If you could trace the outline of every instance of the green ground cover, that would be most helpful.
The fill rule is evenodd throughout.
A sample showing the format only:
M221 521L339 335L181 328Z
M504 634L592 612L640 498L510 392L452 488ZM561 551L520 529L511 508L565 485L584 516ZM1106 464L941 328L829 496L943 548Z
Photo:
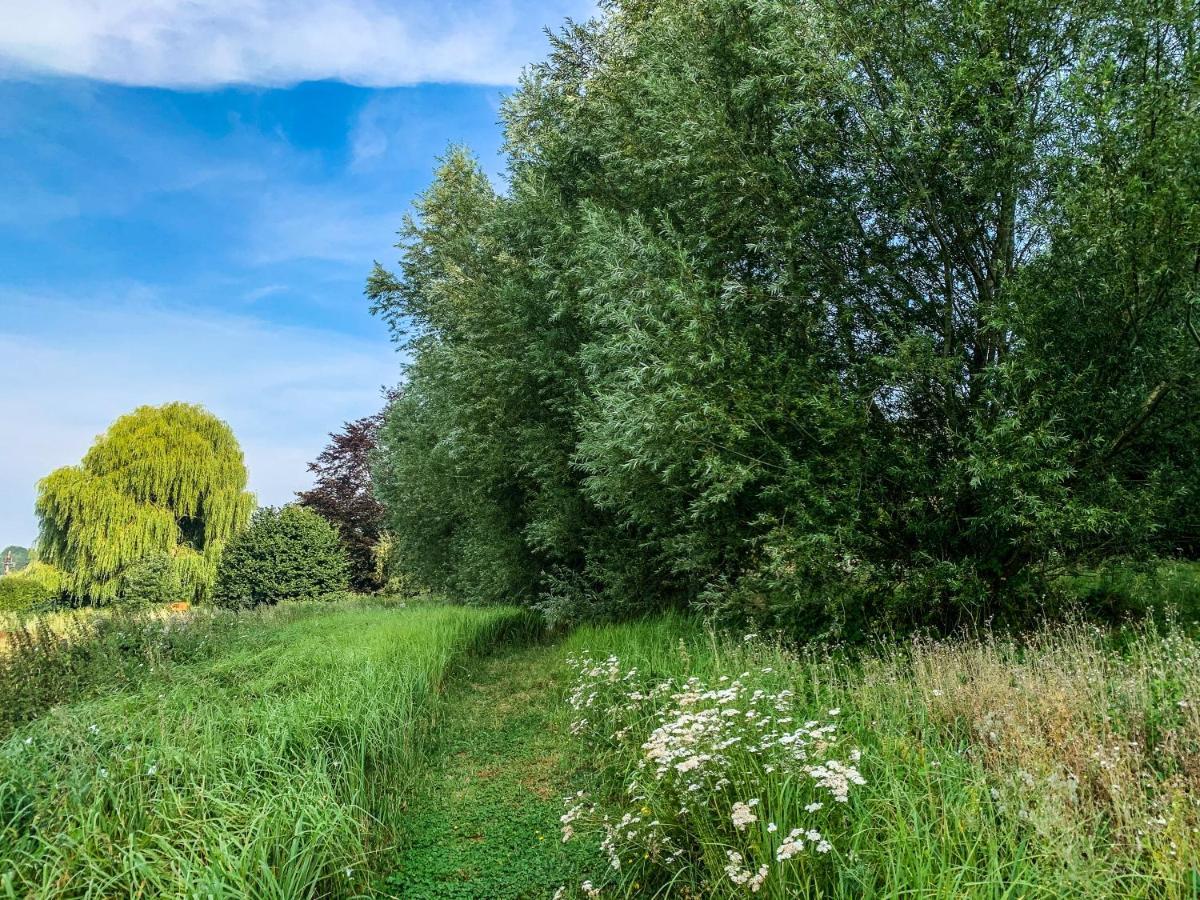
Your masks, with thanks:
M476 663L440 702L424 764L425 776L405 819L404 842L393 872L377 889L380 895L433 900L507 900L550 897L558 886L579 884L604 873L606 865L594 846L561 840L559 819L563 812L563 799L591 782L587 762L574 753L560 702L567 672L561 646L540 645L501 652Z
M1018 640L995 636L893 643L873 648L788 651L764 636L715 636L690 619L666 619L574 631L564 650L576 659L572 691L575 753L595 767L597 790L573 805L570 825L584 844L607 843L603 856L620 864L595 883L605 897L763 897L1194 898L1200 896L1200 643L1191 629L1176 625L1130 627L1117 631L1060 623ZM853 769L842 803L835 797L838 772L830 760ZM565 897L587 896L576 886Z
M137 670L107 694L53 706L0 741L0 897L385 897L436 900L625 897L973 897L1200 898L1200 644L1188 619L1114 629L1061 623L1020 638L911 639L866 647L787 648L768 635L718 634L693 617L669 615L621 624L579 627L560 639L536 644L530 618L514 610L359 603L290 606L220 622L204 650Z
M342 604L260 622L231 637L222 653L200 664L160 667L141 687L103 698L57 707L0 743L0 896L60 898L139 897L285 898L359 895L379 857L393 846L404 814L413 768L415 719L454 661L493 644L507 628L518 627L525 617L512 609L413 608Z

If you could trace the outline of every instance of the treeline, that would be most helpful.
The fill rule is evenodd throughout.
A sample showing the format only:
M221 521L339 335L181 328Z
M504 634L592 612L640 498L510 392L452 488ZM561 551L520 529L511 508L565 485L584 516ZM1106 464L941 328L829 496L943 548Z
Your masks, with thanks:
M371 577L376 565L369 552L364 562L360 545L370 539L369 479L365 460L373 441L373 418L349 424L310 467L317 483L291 506L259 508L250 491L243 453L230 427L201 406L177 402L139 408L118 418L95 442L78 465L59 467L39 482L36 509L40 524L38 541L27 567L0 578L0 614L30 615L62 607L117 605L129 609L171 603L178 609L206 601L229 608L246 608L289 600L335 599Z
M680 603L740 611L810 634L883 622L953 624L998 613L1018 615L1042 605L1058 574L1101 559L1200 551L1200 109L1200 5L1169 0L947 0L627 0L607 3L599 21L567 25L504 106L507 184L499 194L466 150L451 150L402 233L400 268L373 272L367 292L409 354L405 380L383 423L374 471L398 560L422 585L473 601L528 599L561 618Z

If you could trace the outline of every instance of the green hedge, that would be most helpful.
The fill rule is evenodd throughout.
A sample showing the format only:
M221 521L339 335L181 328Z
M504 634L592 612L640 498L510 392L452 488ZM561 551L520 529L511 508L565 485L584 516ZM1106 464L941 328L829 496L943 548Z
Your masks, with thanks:
M28 612L47 604L53 599L53 593L43 584L33 579L19 575L11 574L0 578L0 612L15 613Z

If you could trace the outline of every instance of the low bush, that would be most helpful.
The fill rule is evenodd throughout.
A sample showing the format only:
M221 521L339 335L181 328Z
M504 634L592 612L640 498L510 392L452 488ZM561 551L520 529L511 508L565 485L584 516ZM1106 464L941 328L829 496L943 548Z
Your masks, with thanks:
M38 580L17 574L0 577L0 613L23 614L49 604L53 599L53 593Z
M183 583L172 563L171 557L164 553L150 555L129 567L122 575L120 593L120 600L125 606L138 607L183 600Z
M347 591L349 587L349 567L347 557L335 527L316 513L299 505L280 508L263 508L256 512L249 528L237 536L225 550L219 566L214 602L228 608L245 608L287 600L310 600Z

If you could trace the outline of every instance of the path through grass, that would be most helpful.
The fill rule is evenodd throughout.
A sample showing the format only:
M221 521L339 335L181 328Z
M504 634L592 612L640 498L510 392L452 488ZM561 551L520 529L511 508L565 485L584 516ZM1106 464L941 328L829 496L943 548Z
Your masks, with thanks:
M89 898L132 897L276 900L360 896L404 824L406 796L418 776L413 734L445 672L466 656L489 649L525 619L517 610L434 607L400 609L361 604L340 604L262 621L235 636L218 656L198 664L157 668L139 690L55 708L0 742L0 898Z
M562 798L574 792L585 776L565 754L571 747L561 709L561 691L566 677L561 647L535 647L507 651L479 662L446 693L426 766L428 777L406 819L406 847L380 893L409 900L509 900L513 898L549 898L560 884L577 884L604 864L593 846L561 843L559 819L563 811Z

